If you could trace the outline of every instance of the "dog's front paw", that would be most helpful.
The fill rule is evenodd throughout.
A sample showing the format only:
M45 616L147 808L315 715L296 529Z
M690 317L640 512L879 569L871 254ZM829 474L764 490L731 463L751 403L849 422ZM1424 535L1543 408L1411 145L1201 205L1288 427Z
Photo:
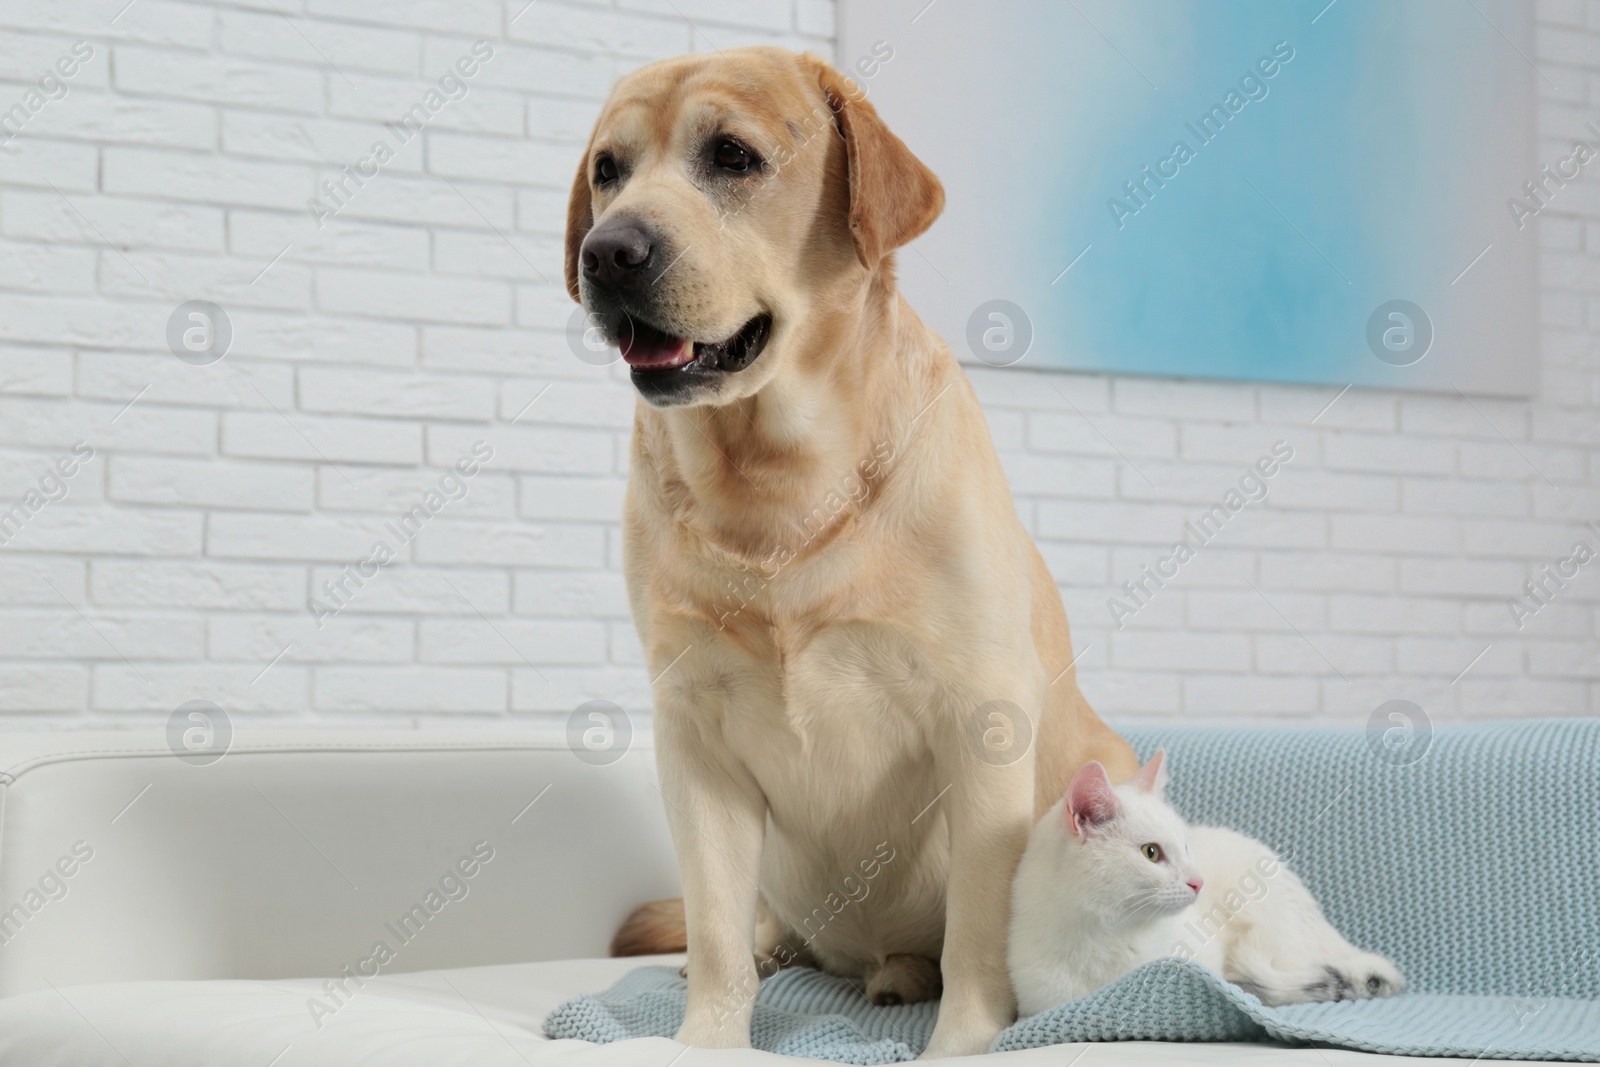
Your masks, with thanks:
M928 1045L918 1058L923 1060L950 1057L979 1055L986 1052L1000 1031L1010 1024L1013 1018L981 1017L969 1012L963 1019L947 1018L947 1010L942 1008L939 1020Z
M716 1020L698 1021L686 1020L675 1035L674 1040L682 1044L698 1048L751 1048L748 1019L738 1023L731 1019L720 1021Z
M987 1052L998 1031L994 1034L980 1033L965 1035L935 1036L917 1059L921 1060L941 1059L951 1057L980 1055Z

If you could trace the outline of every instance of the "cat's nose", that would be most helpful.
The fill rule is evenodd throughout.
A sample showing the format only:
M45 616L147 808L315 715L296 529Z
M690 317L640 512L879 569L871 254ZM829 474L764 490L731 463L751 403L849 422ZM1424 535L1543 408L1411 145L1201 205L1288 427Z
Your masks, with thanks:
M1197 874L1188 879L1187 884L1197 896L1200 892L1204 883L1203 878Z

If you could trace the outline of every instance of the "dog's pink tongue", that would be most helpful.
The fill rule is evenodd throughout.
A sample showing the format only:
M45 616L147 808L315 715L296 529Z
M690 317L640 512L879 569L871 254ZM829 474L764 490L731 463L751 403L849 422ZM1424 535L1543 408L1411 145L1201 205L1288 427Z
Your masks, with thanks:
M630 366L648 369L668 369L684 365L692 361L694 357L692 346L683 339L656 334L650 337L636 337L625 339L621 347L621 355Z

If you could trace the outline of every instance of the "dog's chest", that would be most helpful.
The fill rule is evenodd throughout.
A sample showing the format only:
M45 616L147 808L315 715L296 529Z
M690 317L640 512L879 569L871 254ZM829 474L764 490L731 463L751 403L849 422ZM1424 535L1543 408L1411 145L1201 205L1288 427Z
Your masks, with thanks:
M780 919L803 937L829 966L850 973L891 952L914 952L936 957L942 928L944 870L947 862L941 792L948 782L940 780L928 734L936 701L930 690L930 668L901 639L873 624L856 622L828 626L781 658L783 683L771 700L730 714L724 735L765 794L771 824L763 860L762 889Z
M876 808L899 805L897 790L924 776L932 759L927 737L938 698L935 669L888 624L851 620L815 625L770 627L771 654L758 658L755 674L743 689L732 692L721 722L726 743L757 778L779 823L824 825L859 817L864 803Z
M702 543L680 542L672 553L655 544L643 545L658 594L650 631L652 659L671 666L658 686L658 713L695 721L750 772L765 795L777 834L808 850L870 849L882 839L855 841L879 823L907 826L946 783L935 783L933 743L953 700L951 680L962 668L926 627L906 589L926 588L925 562L883 530L859 527L802 557L776 560L769 569L740 565Z

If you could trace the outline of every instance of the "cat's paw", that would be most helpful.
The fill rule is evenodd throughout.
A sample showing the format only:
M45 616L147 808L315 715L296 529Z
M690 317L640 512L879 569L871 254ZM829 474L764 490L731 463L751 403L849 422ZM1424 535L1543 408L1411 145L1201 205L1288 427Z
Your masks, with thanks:
M1397 968L1383 956L1351 949L1287 969L1269 966L1230 976L1231 980L1269 1006L1301 1003L1358 1000L1392 995L1404 989L1406 983Z
M1404 989L1405 981L1396 967L1384 957L1369 953L1356 952L1345 957L1321 963L1321 973L1301 987L1298 1001L1340 1001L1366 999L1393 995Z
M1357 994L1357 999L1390 996L1402 991L1406 984L1404 978L1392 962L1380 955L1362 952L1357 959L1346 968L1346 974Z

